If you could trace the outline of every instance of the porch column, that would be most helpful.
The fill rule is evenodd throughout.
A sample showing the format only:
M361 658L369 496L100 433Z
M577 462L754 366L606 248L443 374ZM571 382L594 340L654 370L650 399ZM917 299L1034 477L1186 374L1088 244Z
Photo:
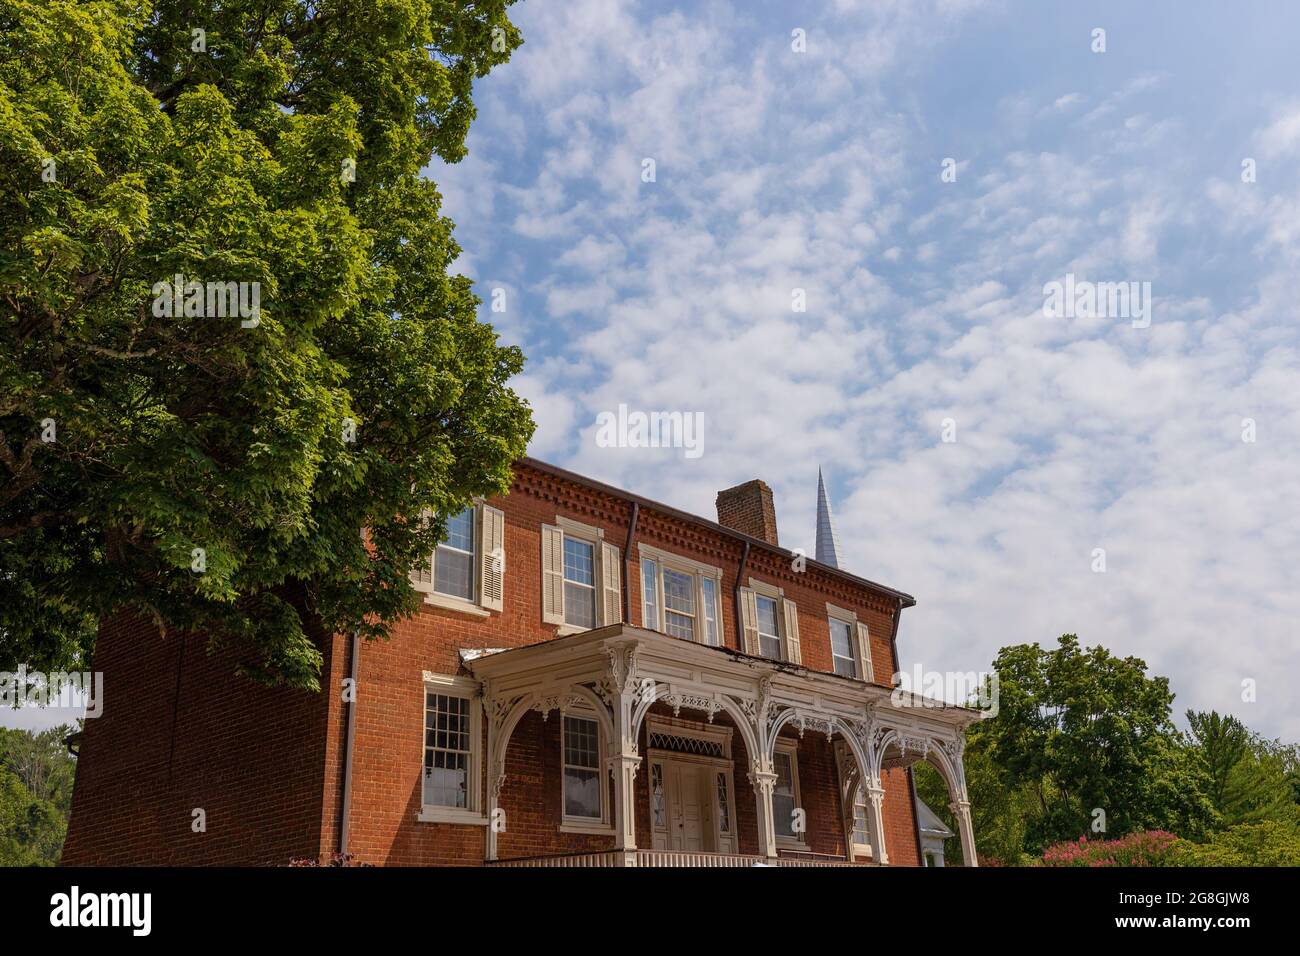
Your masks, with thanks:
M778 777L770 762L754 761L749 776L756 795L758 840L760 853L769 858L777 858L777 850L774 823L773 797L774 789Z
M885 829L883 811L885 791L880 781L876 779L869 782L864 788L867 801L867 815L874 862L884 865L888 864L889 860L885 842Z
M625 690L617 694L613 702L613 722L615 731L610 762L614 786L614 804L615 848L621 851L635 851L637 847L635 832L635 777L641 763L633 726L633 715L636 704L636 694L630 690Z
M485 815L488 821L485 837L485 860L492 861L498 859L498 836L504 824L497 821L500 804L500 795L504 781L504 756L497 753L501 728L501 714L485 690L482 697L486 724L486 788Z
M958 825L964 861L966 867L978 867L977 851L974 839L970 811L970 804L968 800L954 800L948 805Z

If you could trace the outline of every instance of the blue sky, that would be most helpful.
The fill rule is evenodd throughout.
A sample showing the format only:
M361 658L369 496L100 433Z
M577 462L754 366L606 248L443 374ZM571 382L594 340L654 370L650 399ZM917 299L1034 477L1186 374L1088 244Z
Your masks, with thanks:
M1300 437L1296 297L1300 289L1300 99L1293 62L1300 8L1292 4L887 2L808 4L524 3L513 8L526 45L476 89L479 114L462 164L431 167L464 250L459 265L484 296L483 316L530 357L520 384L540 423L533 454L709 517L717 490L758 475L774 486L783 545L812 548L817 466L827 469L846 568L917 595L899 636L904 667L985 669L999 646L1074 632L1119 654L1136 654L1173 681L1177 705L1232 711L1265 733L1300 739L1300 702L1291 683L1300 614ZM1045 318L1043 286L1072 272L1082 280L1151 282L1155 315L1145 330L1124 319ZM618 407L703 413L704 452L596 447L595 417ZM806 289L807 312L791 312L791 289ZM957 182L940 181L941 162L956 159ZM1257 182L1241 182L1242 159L1255 159ZM957 442L940 441L943 419L956 422ZM656 182L640 181L645 157L656 160ZM491 290L504 289L506 312L491 312ZM1256 442L1242 442L1242 419L1256 420ZM1106 29L1106 52L1091 51L1095 27ZM792 30L806 31L807 52L791 50ZM1106 573L1092 571L1094 548L1106 549ZM1256 700L1242 701L1242 681L1255 680Z
M1300 697L1293 688L1300 603L1300 325L1300 100L1293 59L1300 9L1295 3L1023 3L937 0L807 4L523 0L512 11L526 45L475 89L478 114L463 163L431 167L489 320L530 359L518 384L540 423L532 454L708 517L717 490L759 476L774 486L782 544L812 551L817 467L826 469L845 568L917 595L899 633L904 668L984 670L1000 646L1077 632L1084 642L1139 656L1174 683L1176 706L1229 710L1266 734L1300 740ZM1043 315L1043 285L1072 273L1087 281L1150 281L1155 302L1149 329L1122 319L1055 319ZM704 452L596 447L596 416L619 407L702 413ZM791 311L791 289L806 290L807 312ZM1256 160L1257 182L1241 182L1241 161ZM943 159L957 161L957 181L940 181ZM1091 52L1095 27L1106 29L1106 53ZM656 182L640 181L645 157L656 160ZM492 289L504 289L506 312L491 312ZM1256 442L1242 442L1242 419L1256 421ZM791 50L792 30L806 31L806 53ZM1095 548L1106 549L1106 573L1092 571ZM940 441L945 418L955 422L957 441ZM1254 702L1241 700L1245 680L1257 682Z

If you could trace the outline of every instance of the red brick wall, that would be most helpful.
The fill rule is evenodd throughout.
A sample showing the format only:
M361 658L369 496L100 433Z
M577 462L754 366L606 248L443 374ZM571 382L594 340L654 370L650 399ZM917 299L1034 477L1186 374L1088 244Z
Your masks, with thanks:
M232 677L227 656L206 656L196 638L186 648L172 772L167 767L176 667L176 638L164 642L139 622L107 622L101 631L96 664L106 673L106 715L87 722L65 862L278 863L296 855L328 853L337 847L346 709L338 698L350 664L350 637L341 634L323 642L322 694L265 690ZM632 508L626 501L522 465L510 495L492 502L506 513L504 611L482 618L424 605L412 619L397 624L390 640L362 645L359 662L349 848L360 860L377 864L475 863L484 859L485 827L420 822L424 673L461 674L458 649L520 646L554 638L556 626L541 623L540 529L561 514L604 529L607 540L623 549ZM501 857L607 848L610 838L559 833L558 720L527 716L512 736L503 799L508 829L500 838ZM826 603L853 610L870 626L876 683L890 686L894 598L816 569L796 572L788 559L754 548L744 574L782 588L798 607L803 663L816 670L832 670ZM721 567L721 616L726 645L739 649L733 590L743 546L715 530L642 508L628 568L632 624L642 624L638 541ZM811 734L800 745L800 767L813 851L843 853L833 755L825 740ZM886 813L892 862L916 862L914 823L905 774L887 777ZM748 757L738 734L734 743L737 822L742 852L756 852L753 791L747 779ZM649 846L648 770L638 774L638 835ZM208 834L190 835L190 807L208 809Z
M316 856L320 851L327 706L323 695L265 688L232 675L235 659L227 653L206 654L201 637L173 634L163 639L151 623L122 616L103 623L97 643L95 667L104 673L103 714L85 722L63 863L69 865L281 864L296 856ZM193 809L206 811L206 832L193 832ZM327 673L334 655L325 647Z
M719 492L715 501L718 523L724 526L773 545L780 544L772 490L766 483L756 478L748 482Z

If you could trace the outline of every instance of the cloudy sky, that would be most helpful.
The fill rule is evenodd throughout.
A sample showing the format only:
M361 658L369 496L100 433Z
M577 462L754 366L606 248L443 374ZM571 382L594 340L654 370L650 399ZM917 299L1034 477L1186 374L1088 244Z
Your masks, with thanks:
M1055 3L910 0L810 4L523 0L513 11L526 45L477 88L478 119L462 164L431 167L464 250L459 267L478 282L485 317L530 358L520 385L538 419L533 455L710 517L716 490L758 476L775 488L782 544L812 550L817 466L827 470L846 568L918 596L899 633L902 662L940 669L986 669L999 646L1077 632L1084 642L1139 656L1173 681L1177 706L1229 710L1269 735L1300 739L1300 696L1294 691L1300 614L1300 361L1296 303L1300 288L1300 96L1293 61L1300 9L1291 3ZM702 413L704 453L597 447L596 415L619 408ZM1149 328L1122 317L1045 317L1044 285L1070 274L1091 282L1149 282L1154 301ZM1256 702L1241 700L1244 680L1256 681ZM793 310L793 289L804 289L806 312ZM1094 28L1105 29L1105 52L1094 52ZM1243 441L1243 419L1254 420L1254 442Z
M1294 3L1065 3L908 0L796 4L522 0L512 12L526 44L475 90L479 114L462 164L431 167L464 250L458 267L477 281L485 317L530 357L519 386L539 420L533 455L709 517L717 490L759 476L775 487L782 544L812 550L817 466L827 470L845 568L916 595L899 634L904 667L984 670L1000 646L1077 632L1084 642L1139 656L1174 683L1176 706L1229 710L1268 735L1300 740L1300 695L1295 692L1300 622L1300 268L1300 97L1293 60L1300 10ZM702 414L703 452L596 447L596 415L619 407ZM1148 328L1124 318L1045 317L1044 286L1070 273L1087 282L1150 282L1155 304ZM8 715L4 723L50 722L56 715ZM793 289L804 289L806 312L793 311ZM1105 29L1105 53L1093 52L1095 28ZM1256 681L1256 701L1241 700L1245 680ZM1243 419L1254 420L1255 442L1243 441Z

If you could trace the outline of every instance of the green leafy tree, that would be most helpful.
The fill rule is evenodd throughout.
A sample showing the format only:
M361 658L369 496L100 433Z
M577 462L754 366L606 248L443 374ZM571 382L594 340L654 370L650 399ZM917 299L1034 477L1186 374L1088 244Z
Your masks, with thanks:
M1286 823L1300 823L1300 811L1294 786L1296 763L1296 748L1273 741L1251 732L1241 721L1231 715L1223 716L1214 711L1200 712L1189 710L1186 714L1189 726L1188 737L1207 766L1212 782L1208 793L1225 827L1271 820Z
M76 761L68 754L63 740L75 729L69 725L40 732L0 728L0 866L48 866L57 864L66 833Z
M1165 829L1183 836L1196 836L1215 820L1214 808L1205 794L1210 779L1197 753L1185 744L1170 720L1173 697L1165 677L1147 677L1145 663L1136 657L1116 658L1100 647L1081 649L1076 635L1062 635L1057 648L1048 651L1035 644L1003 648L993 664L1000 680L1000 709L997 717L981 724L978 732L987 736L988 758L1003 772L1006 787L1031 793L1035 808L1026 828L1025 850L1037 854L1047 844L1094 834L1095 810L1105 811L1105 834L1112 837L1147 829Z
M1185 712L1189 727L1189 737L1204 759L1210 778L1210 784L1207 794L1220 812L1224 810L1226 796L1230 775L1239 762L1250 753L1250 734L1246 727L1233 715L1220 716L1216 711L1200 712L1189 709Z
M1240 824L1215 833L1202 843L1182 841L1175 847L1173 865L1205 867L1247 866L1262 867L1300 867L1300 828L1277 820L1256 823Z
M37 732L25 730L0 728L0 763L16 774L27 790L36 798L48 802L57 809L65 819L70 811L76 761L68 752L65 740L78 729L70 724Z
M976 724L968 731L964 760L967 788L971 803L971 815L977 850L982 862L995 861L1007 865L1016 865L1026 861L1025 846L1027 829L1037 810L1035 793L1028 785L1012 783L1009 777L990 757L988 749L989 737L981 731L983 724ZM959 833L956 821L949 808L950 799L947 787L939 773L930 764L920 763L914 769L918 795L940 818L954 835ZM949 865L964 865L965 861L960 841L955 835L945 845L945 862Z
M419 174L432 158L459 160L474 111L471 86L522 42L499 0L0 0L0 668L20 661L47 671L87 663L98 618L129 609L171 629L198 629L238 648L243 671L263 680L318 687L320 634L355 629L374 639L416 606L407 572L443 533L441 519L476 496L503 492L532 431L530 411L508 386L523 360L479 320L470 281L449 271L459 253L434 184ZM260 308L219 317L200 287L183 283L241 283ZM165 283L179 274L186 294L179 307Z

